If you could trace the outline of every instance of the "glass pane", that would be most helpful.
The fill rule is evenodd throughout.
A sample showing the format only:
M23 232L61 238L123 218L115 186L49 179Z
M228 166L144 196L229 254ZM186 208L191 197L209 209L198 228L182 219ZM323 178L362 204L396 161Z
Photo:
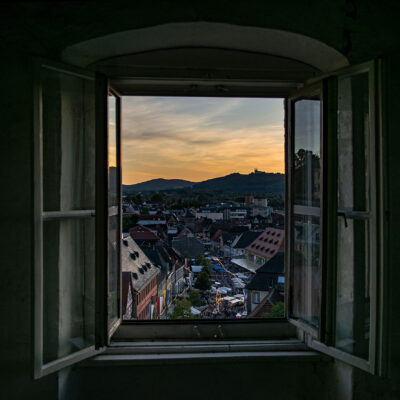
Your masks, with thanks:
M43 226L43 353L43 362L47 363L81 350L94 344L95 301L94 263L95 255L95 245L93 239L95 235L95 224L92 218L55 221L44 221Z
M119 245L119 221L120 217L118 215L109 217L108 250L108 307L109 325L118 318L118 304L119 298L118 294L119 282Z
M319 321L321 298L320 230L321 169L320 148L321 120L320 111L321 107L319 94L311 98L299 100L294 104L294 155L293 164L294 168L293 183L294 194L293 261L291 281L292 289L292 315L316 327L320 326Z
M336 313L336 346L342 350L367 359L369 350L370 311L368 253L368 225L367 221L359 220L348 220L346 225L344 218L338 218L338 248L337 271L337 290Z
M320 294L321 275L320 258L320 218L316 217L300 215L294 215L294 265L292 278L293 286L292 311L294 317L299 318L311 324L317 328L319 324Z
M109 181L109 206L114 206L118 205L118 192L117 153L117 144L116 115L117 111L116 106L116 97L112 95L109 95L108 100L108 167L109 173L108 172Z
M344 216L338 216L337 271L336 328L336 346L342 350L360 357L367 359L369 354L370 311L369 280L370 256L369 217L363 216L358 219L352 219L351 214L345 220ZM370 208L369 199L369 172L368 168L369 158L369 95L368 72L340 79L338 84L338 207L340 212L364 211L368 212Z
M300 100L295 103L295 124L294 129L295 133L294 142L294 204L298 205L320 207L320 171L321 167L320 154L320 101L318 97L311 99L306 99Z
M367 207L368 177L367 161L368 153L369 129L369 95L368 74L365 73L339 80L338 85L338 201L338 207L342 210L349 210L366 211Z
M42 89L43 109L42 113L43 125L43 136L42 140L43 152L43 211L64 211L82 209L94 209L95 205L95 94L94 81L51 70L44 69L42 75Z

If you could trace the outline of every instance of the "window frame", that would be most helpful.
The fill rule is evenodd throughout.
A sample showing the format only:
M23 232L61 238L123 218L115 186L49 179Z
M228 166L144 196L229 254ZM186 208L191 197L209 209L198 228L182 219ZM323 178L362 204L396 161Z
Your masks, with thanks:
M384 234L385 230L383 210L384 198L384 172L382 162L384 152L382 124L381 63L377 60L346 68L323 75L309 81L293 96L297 97L317 89L321 92L321 211L320 215L321 277L320 325L317 329L301 321L289 317L290 295L289 289L290 285L288 262L291 244L285 241L286 266L285 289L285 318L279 321L249 319L245 321L240 320L233 323L237 326L246 324L256 330L261 329L264 333L264 339L275 334L267 329L272 326L279 327L281 336L287 323L296 328L298 337L306 343L308 347L369 372L382 375L386 369L387 351L384 335L387 330L387 312L383 312L387 295L387 274L384 267ZM334 247L328 244L336 235L336 210L335 206L336 186L335 160L337 127L336 115L337 109L337 97L336 78L366 71L369 72L370 109L371 129L375 130L374 138L378 153L372 163L376 171L376 187L371 193L377 197L376 214L376 230L379 243L377 247L379 260L371 266L371 276L377 276L371 295L374 303L371 308L370 360L365 360L335 348L333 344L333 330L335 314L336 290L336 238ZM227 338L226 334L222 334L224 327L229 325L229 321L224 320L200 321L124 321L114 337L116 341L171 339L182 338L176 330L186 331L184 338L190 340ZM287 141L291 130L291 112L289 108L289 95L284 98L285 116L285 141ZM241 328L236 329L229 327L228 339L240 337ZM167 96L165 86L161 92L156 92L151 86L150 95ZM288 232L290 221L288 217L289 207L286 207L285 232ZM286 169L285 186L289 187L290 175ZM285 190L285 203L289 205L289 190ZM288 159L288 148L285 144L285 159ZM202 96L212 96L203 89ZM160 332L156 333L154 327L156 323ZM141 86L141 95L147 94ZM212 97L222 96L219 92ZM228 97L236 97L231 92ZM242 90L238 97L243 97ZM173 86L176 92L176 81ZM181 329L177 326L187 327Z
M317 81L303 87L293 93L287 100L287 126L286 134L287 136L285 149L286 153L286 181L285 224L285 253L286 257L285 268L285 315L290 323L313 337L321 338L324 331L324 322L325 316L323 311L324 285L324 255L326 251L326 247L324 241L324 228L326 219L325 214L326 211L325 200L324 182L326 182L326 147L324 144L325 129L324 128L326 118L325 111L325 106L326 102L324 97L326 93L324 82L322 79ZM292 154L294 154L294 133L295 115L294 110L295 102L318 94L320 97L320 148L321 152L320 177L320 211L319 215L320 221L320 256L321 280L319 314L320 319L318 327L313 326L299 319L292 316L291 308L293 300L292 289L292 275L294 260L294 216L295 212L294 197L294 167ZM297 206L305 208L315 208L306 206Z
M110 143L108 131L109 121L109 111L108 100L111 96L115 98L115 105L116 153L116 173L117 177L116 181L117 189L117 200L119 204L116 206L110 206L108 203L108 194L110 189L108 187L108 175L107 178L107 222L107 226L110 217L118 216L119 224L117 232L117 237L120 238L122 234L122 183L121 160L121 97L119 93L110 86L109 82L107 82L108 93L107 100L107 141L108 147ZM116 246L117 256L117 274L118 278L117 287L117 317L110 321L109 320L108 300L106 305L107 309L107 322L106 343L110 344L112 336L122 322L122 273L121 250L121 240L117 240ZM109 282L108 278L109 274L109 266L108 264L106 281L107 289L107 297L109 293ZM108 174L108 157L109 151L107 151L107 176Z
M332 237L323 220L331 221L333 212L327 196L333 191L332 179L328 179L329 186L322 189L321 236L322 249L321 258L324 263L322 270L321 322L317 338L314 331L304 324L289 320L287 310L285 318L264 320L252 319L232 321L226 320L157 321L125 321L119 326L113 326L111 334L107 322L107 249L97 245L107 243L108 198L107 187L107 125L107 101L112 81L103 75L53 62L42 61L37 65L57 65L62 70L85 76L89 75L96 80L96 140L100 140L102 145L96 147L96 301L95 319L96 345L42 367L40 356L43 348L43 340L37 339L41 336L42 278L38 266L41 262L37 239L41 234L40 215L38 210L42 200L37 188L41 188L37 180L41 173L42 157L39 142L41 126L40 113L40 93L37 82L34 83L34 154L35 204L34 208L35 264L35 330L35 379L87 358L96 355L119 342L154 340L184 339L192 341L207 340L209 344L216 340L227 340L292 339L297 336L309 347L373 373L377 372L382 373L386 370L385 357L387 349L384 337L387 331L388 317L384 307L387 296L387 270L384 266L384 235L387 234L383 216L385 172L381 163L384 152L382 117L382 104L380 64L375 68L374 62L367 63L319 76L306 84L322 83L323 91L321 116L322 126L321 141L333 146L332 137L336 134L333 101L335 95L333 81L335 77L359 71L366 68L372 68L371 78L379 85L376 102L372 99L374 117L376 112L379 118L374 119L375 136L378 146L377 180L378 212L377 228L379 244L379 268L374 271L379 279L374 290L376 305L374 312L374 325L378 325L372 341L373 351L379 358L378 363L374 358L370 364L332 347L332 320L334 316L333 306L335 297L334 282L328 285L328 277L332 278L336 269L332 264L333 260L330 248L326 246L327 237ZM234 86L227 94L218 82L207 80L208 90L204 90L204 85L201 93L190 93L189 96L224 97L272 97L282 98L285 109L285 143L288 137L290 115L288 108L288 96L274 94L268 95L268 83L265 87L265 94L261 95L259 91L245 95L242 85L235 96ZM322 164L324 178L328 176L332 178L332 171L329 167L327 172L324 168L325 162L332 166L332 151L327 152L327 146L323 144L321 156L327 159ZM172 96L165 84L156 94L153 89L160 84L153 81L149 88L149 95ZM288 300L290 280L285 277L285 309L289 304ZM177 83L174 79L172 95L182 95L186 89L176 91ZM290 270L287 265L289 244L285 239L286 273ZM290 221L285 217L285 232L288 232ZM288 170L285 172L286 188L289 182ZM289 204L288 189L285 193L286 204ZM286 144L284 149L286 160L289 154ZM190 82L182 81L181 85L190 85ZM324 210L323 206L324 202L329 206ZM323 261L329 257L330 262Z
M326 223L323 229L325 254L324 258L325 270L323 286L324 290L323 312L325 319L323 335L317 338L305 329L303 333L305 342L309 347L368 372L372 374L385 375L387 371L388 354L387 341L384 336L388 325L386 306L387 302L387 266L385 269L385 237L387 233L384 225L385 217L385 197L384 193L385 173L383 162L385 149L384 144L384 132L382 124L382 65L380 59L350 67L322 76L329 91L328 105L324 109L324 113L327 117L324 124L326 144L333 149L326 153L327 161L327 188L323 193L327 206L325 216ZM367 360L346 352L335 347L336 287L337 262L336 258L337 234L337 128L337 80L343 78L350 77L364 72L368 73L369 93L369 125L370 129L369 156L370 182L371 186L370 195L372 204L370 213L373 224L372 237L368 242L371 246L372 260L369 265L370 281L370 322L369 355Z
M43 304L44 300L43 285L43 221L91 218L98 218L96 212L98 208L90 209L59 211L43 211L43 123L42 116L43 112L42 91L42 72L46 69L87 80L94 81L96 87L96 77L94 73L74 67L64 65L64 64L35 57L32 64L33 82L33 196L34 200L33 207L33 287L34 299L33 314L34 348L33 377L37 379L88 358L99 354L102 350L96 347L96 343L83 349L47 363L43 363L43 346L44 340L43 317ZM95 305L95 332L96 330L96 311L97 307ZM95 268L97 271L97 264L95 260Z

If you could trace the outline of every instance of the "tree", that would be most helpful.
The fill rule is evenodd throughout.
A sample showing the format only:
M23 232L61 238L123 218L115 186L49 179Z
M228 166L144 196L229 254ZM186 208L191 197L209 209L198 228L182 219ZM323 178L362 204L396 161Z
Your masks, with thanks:
M206 270L210 275L212 271L210 260L206 259L202 254L198 254L195 259L196 265L200 265L204 267L203 269L207 269Z
M141 205L143 202L142 196L140 194L136 194L138 195L134 196L133 200L136 205Z
M191 313L191 304L190 300L186 299L182 299L184 300L177 300L174 307L173 313L169 314L170 319L189 319L194 317Z
M203 267L202 271L199 274L197 278L194 286L195 288L200 290L203 291L211 289L211 283L209 274L206 268Z
M151 202L154 203L159 203L163 202L163 195L159 193L155 192L157 193L152 194L151 198Z
M191 290L189 294L189 299L193 307L201 306L202 304L200 293L196 290Z
M284 303L282 302L277 302L272 308L271 312L267 313L264 313L260 316L263 318L283 318L284 316Z
M124 215L122 219L122 231L124 232L128 232L130 228L132 228L138 221L138 215L134 214L132 215Z

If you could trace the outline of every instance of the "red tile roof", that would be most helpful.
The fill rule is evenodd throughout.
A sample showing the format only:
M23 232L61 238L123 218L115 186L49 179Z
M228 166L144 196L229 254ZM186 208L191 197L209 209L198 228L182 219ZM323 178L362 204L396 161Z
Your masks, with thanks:
M267 260L271 259L278 251L284 251L284 229L272 228L269 227L261 234L248 246L244 249L251 254L264 258Z
M158 236L152 232L149 228L146 227L141 225L137 225L129 230L130 236L135 240L159 240Z

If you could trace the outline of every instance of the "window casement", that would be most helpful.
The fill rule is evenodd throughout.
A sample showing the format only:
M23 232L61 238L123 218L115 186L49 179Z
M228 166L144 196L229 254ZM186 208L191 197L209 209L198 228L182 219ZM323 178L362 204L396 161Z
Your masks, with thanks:
M309 346L372 373L383 373L385 361L383 337L378 335L386 330L382 318L384 309L382 289L385 281L383 273L382 188L382 133L380 129L380 88L377 81L380 74L380 62L370 62L334 73L299 90L288 99L287 182L287 254L286 278L289 283L286 311L289 321L297 326Z
M286 216L285 221L285 292L286 318L272 320L206 321L135 321L122 323L120 242L121 234L121 102L119 94L134 94L135 81L127 79L110 85L105 76L68 66L40 60L36 64L34 90L35 236L35 377L39 377L103 351L114 341L179 339L183 340L280 339L299 337L308 346L373 373L384 371L384 298L382 206L382 135L380 131L379 72L376 61L320 77L298 89L285 99ZM187 93L191 82L174 80L169 89L168 80L162 82L151 81L148 85L149 94ZM201 88L201 95L227 95L216 82L205 82ZM260 91L251 92L258 85L249 82L249 96L260 96ZM266 83L264 97L277 95ZM244 95L246 83L241 82L237 95ZM146 94L146 85L141 80L140 95ZM121 83L130 85L126 93L120 90ZM135 300L140 303L146 293L138 293ZM235 96L235 87L231 86L229 96ZM147 308L140 312L144 318L148 312Z

